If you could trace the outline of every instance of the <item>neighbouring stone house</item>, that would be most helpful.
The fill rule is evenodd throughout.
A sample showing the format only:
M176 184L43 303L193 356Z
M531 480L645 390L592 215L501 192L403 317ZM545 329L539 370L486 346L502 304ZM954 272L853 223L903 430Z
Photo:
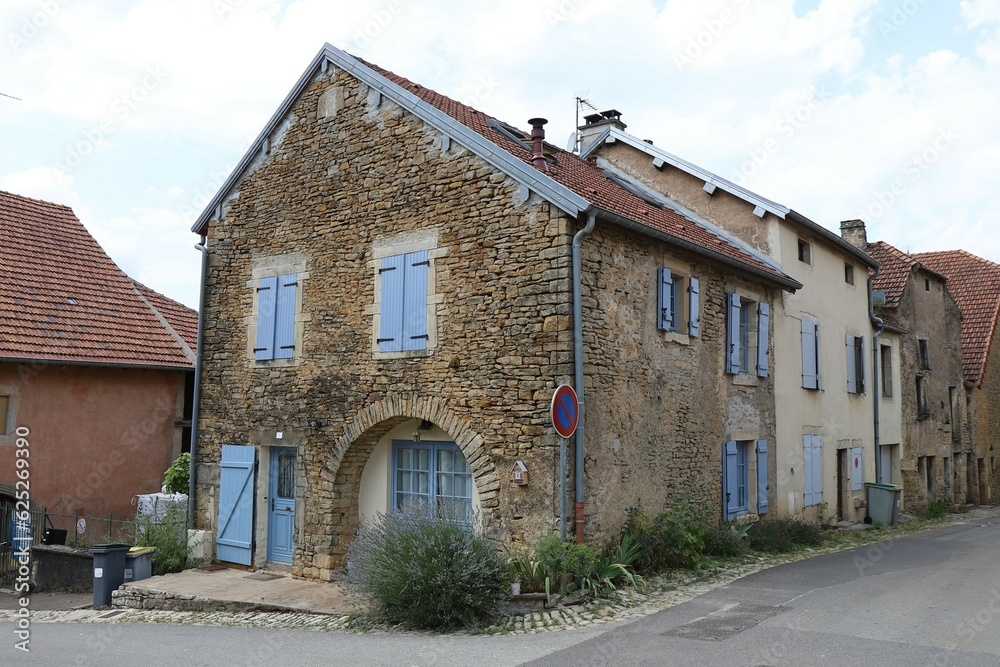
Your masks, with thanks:
M996 331L1000 312L1000 265L963 250L935 252L917 253L912 256L923 265L945 276L948 290L957 304L962 316L961 335L962 361L965 383L968 423L971 430L971 448L965 452L964 479L957 480L956 488L966 488L965 502L990 503L1000 496L1000 475L997 471L997 437L1000 432L1000 337Z
M881 241L868 243L864 221L852 220L842 222L842 235L877 260L882 268L873 281L877 314L888 324L902 330L900 356L900 383L894 386L883 383L882 395L899 396L903 426L902 449L898 455L903 489L902 506L909 511L923 509L930 502L967 502L967 462L973 451L966 414L961 345L961 314L947 287L947 279L923 264L915 257ZM879 364L892 363L883 349Z
M32 504L69 517L55 517L55 526L74 532L73 513L124 520L134 516L133 495L160 491L165 469L186 447L190 420L197 313L127 277L109 258L69 207L0 191L0 500L11 500L27 490ZM16 463L18 434L29 442L28 479L18 479ZM107 533L81 535L85 541L108 541Z
M867 275L878 264L834 233L793 210L765 198L626 132L619 112L612 110L586 117L586 123L579 128L583 155L596 159L596 164L614 177L637 179L647 188L669 197L675 209L706 227L716 229L744 247L766 257L784 273L803 285L802 290L782 295L773 308L776 406L776 509L779 514L860 522L867 514L864 482L875 479L874 402L869 392L871 368L868 358L874 332L869 311Z
M567 524L579 539L600 543L618 532L631 505L656 513L683 494L725 516L765 512L774 499L775 460L767 455L776 436L773 371L774 308L800 284L782 273L768 256L679 212L657 197L543 141L544 121L534 118L530 134L327 45L321 50L193 229L207 239L208 255L196 496L197 527L216 534L218 560L247 564L290 563L294 576L335 578L359 523L379 512L411 504L444 505L472 516L507 544L524 543ZM552 391L563 382L573 384L582 397L581 425L569 447L565 477L550 416ZM567 481L569 511L562 517L560 479ZM574 238L579 246L579 273L574 267Z

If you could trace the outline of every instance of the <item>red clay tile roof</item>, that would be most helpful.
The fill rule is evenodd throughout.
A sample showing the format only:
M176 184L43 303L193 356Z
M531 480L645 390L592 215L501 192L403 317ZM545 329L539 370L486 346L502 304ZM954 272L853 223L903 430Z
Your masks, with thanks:
M593 204L621 216L674 236L748 265L778 278L792 280L779 271L722 238L671 210L654 206L607 179L599 167L565 150L546 144L545 153L555 157L558 164L550 164L548 176ZM532 152L499 132L487 124L491 117L470 107L358 58L360 62L459 122L522 161L531 164Z
M915 258L930 269L946 276L948 289L957 303L962 315L962 333L961 337L964 377L977 385L981 384L1000 313L1000 265L962 250L914 253Z
M197 313L131 281L106 254L69 207L0 191L0 359L35 359L82 363L193 368L193 358L140 295L141 291L181 336L188 338L197 321Z
M897 308L911 271L918 263L913 257L882 241L867 244L866 252L882 266L880 272L872 283L873 290L884 291L886 296L885 304L887 308Z

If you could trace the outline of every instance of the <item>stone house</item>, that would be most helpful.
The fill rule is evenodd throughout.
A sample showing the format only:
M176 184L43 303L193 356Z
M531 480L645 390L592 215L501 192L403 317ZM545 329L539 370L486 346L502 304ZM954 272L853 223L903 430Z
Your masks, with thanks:
M961 345L961 314L948 289L948 281L939 273L928 268L914 257L884 242L868 243L864 221L853 220L842 222L842 234L880 263L880 271L873 281L877 313L886 323L902 331L899 365L901 379L898 385L882 384L882 396L899 397L902 421L902 448L898 455L903 489L902 506L911 511L923 508L930 502L965 502L967 497L967 465L972 447L966 414ZM890 352L880 348L879 361L882 367L891 366ZM893 465L898 454L891 452Z
M32 504L69 517L56 518L54 524L73 533L73 514L124 519L134 516L133 495L160 491L165 469L186 447L190 423L197 313L129 278L109 258L69 207L0 191L0 499L10 501L27 491ZM18 440L22 436L29 442L28 479L15 476ZM86 541L107 541L107 536L82 535Z
M617 110L590 115L579 129L583 155L613 175L635 179L648 188L667 196L678 210L707 227L718 229L765 257L804 287L794 293L784 293L773 309L777 435L776 444L776 509L779 514L860 522L866 516L864 481L875 479L874 402L869 394L871 365L867 362L873 331L869 308L867 275L878 263L836 234L791 209L767 199L626 132Z
M544 120L532 119L530 134L327 45L322 48L193 229L208 242L196 476L197 527L215 533L218 560L245 564L288 563L294 576L335 578L360 521L401 506L446 507L512 545L561 528L596 545L618 533L631 505L656 513L682 494L726 517L766 511L775 502L773 353L774 309L799 283L782 273L768 256L673 209L662 198L544 142ZM581 397L580 420L564 472L549 410L554 389L571 383ZM567 483L570 509L564 515L561 482Z
M962 250L917 253L912 256L924 266L946 277L948 290L956 302L961 313L961 347L967 417L972 444L965 450L964 475L956 460L956 502L987 504L1000 496L1000 476L997 472L997 435L1000 431L1000 337L997 326L1000 315L1000 265Z

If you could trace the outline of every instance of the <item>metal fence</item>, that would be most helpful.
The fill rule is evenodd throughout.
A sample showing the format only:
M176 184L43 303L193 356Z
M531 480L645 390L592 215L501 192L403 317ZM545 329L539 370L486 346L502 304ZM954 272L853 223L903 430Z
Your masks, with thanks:
M21 520L21 513L15 513L16 504L12 502L0 502L0 587L9 588L13 587L19 563L16 559L16 552L21 544L31 545L40 543L44 531L45 521L45 508L37 508L29 511L29 518L27 522Z
M112 512L105 516L91 516L78 513L66 514L49 512L44 508L32 508L29 513L29 519L26 523L13 502L0 502L0 588L11 588L15 582L19 563L16 559L16 553L23 544L33 546L42 543L46 528L66 531L65 544L83 548L97 544L112 543L123 543L134 544L136 537L136 524L134 514L119 515L117 519Z

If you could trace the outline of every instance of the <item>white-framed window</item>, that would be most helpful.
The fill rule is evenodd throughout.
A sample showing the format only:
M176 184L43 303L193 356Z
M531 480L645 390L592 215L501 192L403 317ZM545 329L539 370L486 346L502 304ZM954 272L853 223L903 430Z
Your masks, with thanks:
M803 451L804 463L803 467L804 487L804 507L820 505L822 501L822 459L821 436L816 434L804 434L803 439Z
M754 373L760 377L767 377L769 367L769 330L770 308L766 302L756 302L734 292L727 293L727 354L726 367L729 374L747 374Z
M658 267L657 298L657 326L658 330L685 334L696 337L700 335L700 280L696 277L684 274L665 266Z
M472 494L473 490L473 479L471 470L462 452L454 443L393 441L391 507L395 509L425 508L429 515L446 517L470 525L473 518Z

